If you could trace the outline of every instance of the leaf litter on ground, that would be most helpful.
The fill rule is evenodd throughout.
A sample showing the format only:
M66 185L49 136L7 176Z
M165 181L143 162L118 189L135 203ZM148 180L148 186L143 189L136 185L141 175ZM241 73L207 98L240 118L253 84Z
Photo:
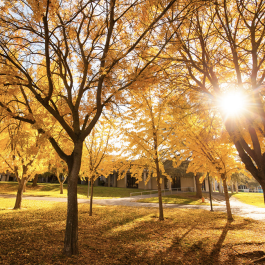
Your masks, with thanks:
M235 220L231 224L227 222L225 213L186 209L164 209L165 221L158 221L158 209L140 207L140 208L117 206L102 206L94 205L94 213L92 217L89 216L89 204L79 204L79 255L68 258L62 255L66 215L66 203L43 201L23 200L23 209L19 210L10 209L14 204L14 199L8 199L0 198L0 240L1 244L0 257L2 264L242 264L246 264L265 255L265 222L234 216Z

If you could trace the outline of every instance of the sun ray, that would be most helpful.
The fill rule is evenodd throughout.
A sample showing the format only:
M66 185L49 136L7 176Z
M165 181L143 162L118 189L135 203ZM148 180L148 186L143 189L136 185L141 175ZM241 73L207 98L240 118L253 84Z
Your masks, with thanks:
M225 114L226 117L237 116L241 114L245 111L247 103L247 99L245 95L242 93L238 91L232 91L234 92L226 93L222 96L219 99L219 106L222 113Z

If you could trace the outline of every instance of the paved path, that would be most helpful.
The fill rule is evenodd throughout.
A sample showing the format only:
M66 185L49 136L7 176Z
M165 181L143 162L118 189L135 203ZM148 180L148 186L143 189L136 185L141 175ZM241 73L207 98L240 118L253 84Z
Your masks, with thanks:
M265 221L265 208L260 208L242 203L235 198L231 196L230 201L231 208L233 214L251 218L257 220ZM103 199L94 199L93 202L94 204L105 205L117 205L135 207L158 207L158 203L142 203L136 202L141 196L135 196L132 198L125 198ZM193 205L171 204L163 204L163 208L178 208L183 209L187 208L194 209L199 209L210 210L210 206L206 205ZM41 200L61 202L67 202L67 198L42 197L28 196L23 196L23 199L36 200ZM213 206L214 211L221 211L226 212L226 208L225 203L222 199L222 197L218 198L220 199L214 200L214 204L218 203L218 206ZM89 203L89 199L78 199L78 203ZM0 194L0 197L12 198L16 195L8 195ZM149 195L146 195L147 198Z

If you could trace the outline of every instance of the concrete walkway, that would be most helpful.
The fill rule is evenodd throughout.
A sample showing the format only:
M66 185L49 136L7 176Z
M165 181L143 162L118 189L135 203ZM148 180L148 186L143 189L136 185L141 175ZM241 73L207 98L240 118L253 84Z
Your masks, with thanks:
M258 220L265 221L265 208L260 208L243 203L239 201L235 198L231 196L230 201L231 208L233 214ZM126 198L101 199L94 199L93 202L94 204L103 205L117 205L133 207L158 207L158 203L141 203L137 202L138 199L143 198L150 197L150 195L146 195L142 196L135 196L131 198L126 197ZM210 210L210 205L194 205L172 204L163 204L163 208L195 209L199 209ZM67 202L67 198L42 197L28 196L23 196L23 199L34 200L54 201L59 202ZM213 195L214 199L213 203L219 206L213 206L213 211L219 211L226 212L225 201L222 201L222 197L217 198ZM78 203L89 203L89 199L78 199ZM0 194L0 197L11 198L15 198L15 195L8 195Z

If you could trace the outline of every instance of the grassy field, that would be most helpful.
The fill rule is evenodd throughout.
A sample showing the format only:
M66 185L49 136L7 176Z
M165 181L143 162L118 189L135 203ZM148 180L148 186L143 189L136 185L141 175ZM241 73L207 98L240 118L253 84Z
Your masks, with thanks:
M207 205L210 203L202 203L202 200L195 197L195 193L183 193L180 195L173 195L163 196L162 199L163 203L170 204L186 204L193 205ZM147 198L138 200L138 202L151 203L158 203L158 197L150 197L152 198Z
M60 188L59 184L45 183L38 183L38 186L33 188L31 183L27 183L26 191L23 196L36 196L59 197L67 197L67 184L64 185L64 194L60 194ZM94 188L94 198L97 199L117 198L126 197L130 197L130 192L142 191L137 189L122 188L106 187L98 186ZM16 182L0 182L0 194L11 194L15 195L17 193L18 183ZM77 194L78 192L78 198L87 198L87 193L88 185L78 185Z
M248 264L252 260L262 257L265 253L265 223L235 216L235 222L227 223L225 213L186 209L164 209L165 221L158 221L158 209L114 206L94 206L94 216L88 217L89 204L79 204L79 255L68 258L62 255L66 215L66 203L23 200L23 210L11 210L14 204L14 199L6 199L0 198L0 264L7 264L105 264L190 264L194 265L199 264L207 265L218 264Z
M249 193L239 192L241 193L237 193L233 194L233 196L242 202L248 204L259 207L265 207L264 202L263 193Z

